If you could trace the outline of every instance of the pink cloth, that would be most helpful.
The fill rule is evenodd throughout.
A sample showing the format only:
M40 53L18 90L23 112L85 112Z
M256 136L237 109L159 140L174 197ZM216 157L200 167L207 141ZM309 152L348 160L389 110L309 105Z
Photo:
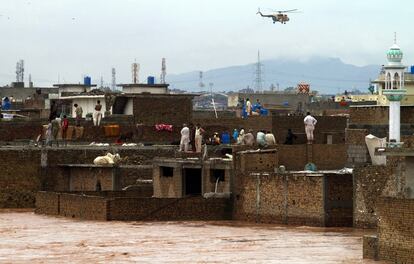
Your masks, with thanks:
M173 130L173 125L165 124L156 124L155 127L156 131L165 131L172 132Z

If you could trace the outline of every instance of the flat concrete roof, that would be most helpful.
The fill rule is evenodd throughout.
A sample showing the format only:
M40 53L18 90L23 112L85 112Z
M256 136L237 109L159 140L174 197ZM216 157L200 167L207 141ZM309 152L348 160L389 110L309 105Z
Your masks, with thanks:
M380 147L375 149L375 155L380 156L414 156L414 148L388 148Z
M118 84L115 86L129 88L135 88L133 87L140 88L138 87L152 88L150 87L157 88L166 88L170 85L168 84L148 84L139 83L135 84Z
M94 84L89 85L79 84L53 84L54 87L62 87L60 88L69 87L95 87L98 85Z

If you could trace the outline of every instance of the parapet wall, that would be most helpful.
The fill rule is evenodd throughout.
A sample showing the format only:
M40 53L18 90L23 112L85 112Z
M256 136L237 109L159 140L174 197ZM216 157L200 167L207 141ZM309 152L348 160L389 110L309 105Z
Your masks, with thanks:
M161 198L119 197L115 197L119 192L109 195L112 197L96 196L74 193L61 193L39 192L36 197L36 208L35 212L39 214L56 215L80 219L95 220L140 221L144 220L155 221L164 221L209 220L230 220L232 211L230 199L222 198L214 198L206 199L202 197L174 198Z

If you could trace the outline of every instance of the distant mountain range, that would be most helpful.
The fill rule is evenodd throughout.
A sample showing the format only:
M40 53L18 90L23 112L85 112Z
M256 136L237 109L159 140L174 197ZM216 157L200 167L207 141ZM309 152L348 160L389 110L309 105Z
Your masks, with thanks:
M263 90L269 90L272 83L276 89L282 90L288 87L295 87L299 82L303 81L311 84L311 89L316 90L323 94L333 94L347 90L349 91L357 89L363 92L368 92L369 80L377 78L381 67L380 65L369 65L361 67L345 63L337 58L313 58L303 62L284 59L262 61L263 83ZM172 89L179 89L191 92L199 92L205 90L209 90L209 83L213 83L213 91L218 92L227 91L237 91L247 87L254 88L256 76L256 64L242 65L216 69L203 72L203 78L204 88L200 88L199 83L199 71L196 71L173 75L167 75L167 81Z

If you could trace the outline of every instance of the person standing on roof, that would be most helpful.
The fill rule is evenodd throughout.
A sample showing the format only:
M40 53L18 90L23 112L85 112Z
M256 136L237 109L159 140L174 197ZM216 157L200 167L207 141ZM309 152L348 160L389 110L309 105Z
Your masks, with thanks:
M74 105L75 109L76 126L79 127L81 125L81 121L83 113L83 111L82 107L75 103Z
M102 105L100 104L100 100L98 100L96 106L95 105L95 110L93 114L93 118L94 126L100 126L100 124L102 117L102 111L101 113Z
M187 152L189 147L190 137L190 131L186 124L183 124L183 127L181 131L181 135L180 146L179 151L183 151Z
M304 119L305 130L307 137L308 144L312 144L314 140L314 136L313 134L317 120L312 116L310 112L307 112L307 115Z
M252 114L252 105L248 97L246 100L246 111L248 116L251 116Z
M203 134L205 133L204 129L202 128L200 124L196 124L195 131L195 148L197 153L201 153L202 143Z

